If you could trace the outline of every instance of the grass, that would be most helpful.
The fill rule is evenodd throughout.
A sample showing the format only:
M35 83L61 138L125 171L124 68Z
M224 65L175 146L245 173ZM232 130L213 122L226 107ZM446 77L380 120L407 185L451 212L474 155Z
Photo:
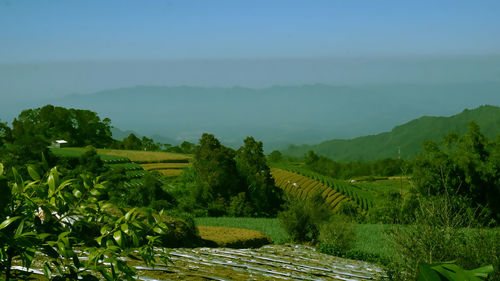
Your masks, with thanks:
M291 242L290 238L283 228L281 227L278 218L242 218L224 217L203 217L195 219L197 225L202 226L218 226L249 229L260 231L268 235L273 240L275 244L281 244ZM385 231L392 226L379 224L355 224L355 229L356 239L353 250L364 253L378 256L389 259L392 255L393 249L386 236Z
M402 181L399 177L395 177L390 179L370 181L364 181L356 182L355 185L363 188L368 190L372 192L387 191L395 191L399 192L400 191L407 192L411 187L411 182L407 179L403 178Z
M355 228L356 238L354 249L360 252L377 255L388 259L391 257L394 250L391 245L385 232L385 231L392 226L387 225L377 224L356 224Z
M237 218L231 217L203 217L201 218L196 218L195 221L198 226L217 226L248 229L260 231L266 234L273 240L275 244L282 244L290 241L290 238L283 228L280 225L278 219L274 218L249 218L241 217Z

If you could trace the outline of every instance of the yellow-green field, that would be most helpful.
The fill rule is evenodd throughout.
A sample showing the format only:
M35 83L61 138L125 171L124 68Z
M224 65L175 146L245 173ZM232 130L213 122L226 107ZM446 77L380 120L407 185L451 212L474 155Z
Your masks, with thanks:
M172 153L164 152L142 151L130 150L123 150L101 149L97 149L99 154L108 155L119 156L129 158L132 162L143 163L153 163L170 162L168 161L177 162L188 162L193 158L189 155Z
M341 202L349 199L339 192L320 182L311 178L295 173L281 169L276 168L272 168L271 171L276 184L280 188L286 192L298 197L301 199L307 199L318 193L324 198L326 204L335 212L339 207Z
M164 176L169 177L179 176L185 168L190 167L191 165L192 156L184 154L161 152L129 150L103 149L97 149L97 152L103 161L110 165L127 167L125 169L137 170L137 168L131 169L129 166L135 165L147 171L157 171ZM84 153L88 148L76 147L68 147L66 148L53 148L52 152L59 156L72 157L78 157Z
M166 177L170 177L179 176L182 174L183 170L181 169L166 169L162 170L155 170L157 171L161 174Z
M214 243L220 247L234 247L238 248L259 247L267 244L271 244L274 242L267 235L259 231L246 229L238 228L215 226L198 226L199 233L201 238L205 240L210 241Z
M140 166L145 170L156 170L175 169L182 169L186 168L190 166L190 163L150 163L146 164L141 164Z

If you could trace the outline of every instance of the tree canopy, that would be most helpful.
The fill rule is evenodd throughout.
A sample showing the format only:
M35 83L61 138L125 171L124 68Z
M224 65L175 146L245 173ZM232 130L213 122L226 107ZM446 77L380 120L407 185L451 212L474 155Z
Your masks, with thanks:
M23 110L19 115L12 123L12 136L14 143L27 144L35 140L46 145L57 139L64 139L72 146L81 146L92 145L96 147L102 147L109 146L113 141L111 131L110 120L108 117L101 120L97 113L87 110L60 107L56 107L52 105L47 105L40 108Z
M465 135L461 136L455 133L447 135L441 143L431 141L425 143L423 153L416 159L414 169L414 177L418 191L425 196L441 195L458 196L467 201L470 207L480 209L484 217L500 222L500 206L498 202L500 195L500 137L495 141L491 141L481 133L479 126L475 123L471 122Z

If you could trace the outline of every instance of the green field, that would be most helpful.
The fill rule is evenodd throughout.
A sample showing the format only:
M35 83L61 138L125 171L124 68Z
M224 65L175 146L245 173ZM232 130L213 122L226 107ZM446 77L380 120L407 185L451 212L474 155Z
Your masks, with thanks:
M273 240L275 244L281 244L291 242L289 236L281 226L277 218L252 218L214 217L195 218L196 224L202 226L218 226L240 228L255 230L260 231L268 235ZM355 231L356 235L354 249L355 251L387 258L391 257L392 249L387 239L385 231L391 226L379 224L355 224Z
M201 218L196 218L195 221L197 225L202 226L217 226L239 228L255 230L260 231L266 234L273 240L275 244L281 244L291 241L288 235L285 231L280 225L278 219L274 218L253 218L241 217L237 218L229 217L203 217Z

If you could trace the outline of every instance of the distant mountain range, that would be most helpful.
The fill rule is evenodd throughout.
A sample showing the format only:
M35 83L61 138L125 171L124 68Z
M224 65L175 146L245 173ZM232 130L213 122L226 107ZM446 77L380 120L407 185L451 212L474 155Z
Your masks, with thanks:
M426 140L433 140L437 141L441 140L443 136L451 132L465 133L467 129L467 124L472 121L476 122L480 127L483 134L490 138L496 138L500 133L500 107L485 105L472 110L467 109L459 114L448 117L435 117L425 116L396 127L391 131L374 135L359 137L347 140L336 139L322 142L316 145L310 145L292 146L282 151L285 155L302 156L311 150L321 155L328 157L337 161L360 160L373 160L385 158L396 158L399 156L404 159L412 158L422 151L422 142Z
M203 87L181 86L172 87L160 86L142 86L105 90L88 94L69 95L63 98L55 98L17 105L0 105L0 118L5 121L13 120L5 113L14 111L18 113L23 109L37 107L47 104L93 110L102 118L109 117L112 121L112 125L123 130L131 130L142 136L163 136L174 144L185 140L196 143L203 132L212 133L226 145L236 148L241 146L245 137L251 136L263 142L266 153L276 149L285 149L291 144L315 144L331 139L348 139L388 131L398 124L402 124L424 115L441 116L449 116L467 108L473 108L485 104L500 105L500 82L472 82L468 83L417 83L335 86L320 84L296 86L276 86L258 89L235 87Z
M141 138L144 136L132 130L128 130L124 131L119 129L120 128L112 127L111 129L112 137L117 140L122 140L127 137L131 134L133 134L138 137ZM165 144L170 144L175 145L179 143L180 142L173 139L158 135L154 135L150 136L145 136L154 140L152 141L159 142Z

